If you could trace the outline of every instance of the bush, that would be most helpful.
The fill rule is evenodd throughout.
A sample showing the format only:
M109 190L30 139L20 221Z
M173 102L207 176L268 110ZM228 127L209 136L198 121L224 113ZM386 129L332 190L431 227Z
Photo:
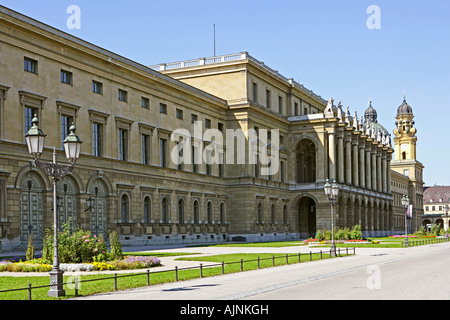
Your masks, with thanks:
M33 238L32 234L30 234L28 242L28 245L26 253L26 260L30 260L34 259L35 252L33 242Z
M361 239L362 237L361 225L355 225L350 232L349 239Z
M72 233L72 229L70 221L63 226L63 230L58 233L58 252L60 263L85 263L92 262L97 255L103 254L107 254L107 249L106 244L102 236L98 237L96 235L92 235L89 230L78 229L76 232ZM43 259L53 261L53 226L51 230L47 230L43 241L44 245L42 252Z
M111 250L110 254L110 258L113 259L118 260L123 258L123 254L122 247L120 243L118 235L116 231L113 231L109 233L110 245Z

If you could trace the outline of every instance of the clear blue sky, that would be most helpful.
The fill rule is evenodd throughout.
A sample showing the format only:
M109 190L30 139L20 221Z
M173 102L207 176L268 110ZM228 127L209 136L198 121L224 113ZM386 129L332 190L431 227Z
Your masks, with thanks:
M349 107L352 115L355 110L362 116L370 97L378 113L378 121L391 132L395 127L396 110L403 100L403 90L414 112L418 136L417 158L425 165L424 178L426 185L450 185L450 172L447 168L450 152L446 142L449 136L446 132L450 118L449 94L450 90L450 0L370 0L257 0L207 0L110 1L62 0L0 0L0 4L97 45L145 65L213 56L213 24L216 24L216 55L247 51L257 59L262 61L288 78L293 78L326 99L331 97ZM69 30L65 24L70 15L65 12L70 4L81 8L81 29ZM369 29L365 23L372 14L366 12L370 4L380 7L380 29Z

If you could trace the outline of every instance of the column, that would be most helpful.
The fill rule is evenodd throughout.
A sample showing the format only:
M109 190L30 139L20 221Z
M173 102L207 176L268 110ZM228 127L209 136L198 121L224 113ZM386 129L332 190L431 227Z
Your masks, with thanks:
M391 193L391 165L390 167L391 159L391 155L390 153L387 157L386 162L387 166L386 164L387 181L387 193Z
M377 164L377 191L381 192L382 190L382 178L381 161L381 155L379 151L378 150L376 154Z
M358 141L354 141L352 145L353 147L353 152L352 156L353 162L353 166L352 170L353 174L353 184L355 187L359 187L359 160L358 145Z
M361 188L365 188L366 187L365 164L365 158L364 143L363 145L359 145L359 149L360 167L360 172L359 176L360 180L359 184Z
M344 142L344 136L341 134L337 136L338 142L338 164L337 162L338 182L341 183L345 183L344 168L345 165L344 160L344 145L343 140Z
M374 149L371 153L371 170L372 176L371 178L372 186L371 190L376 191L377 189L377 167L376 152Z
M382 158L381 158L382 182L382 192L385 193L387 192L387 179L386 162L386 155L383 154Z
M371 154L370 148L370 144L369 146L366 150L366 188L370 190L372 189L371 168L371 159L370 152Z
M336 163L335 144L335 132L330 130L329 135L329 178L331 182L336 179L336 166L335 168Z
M346 155L345 166L345 180L346 184L351 185L352 183L352 156L351 151L352 153L351 141L350 139L346 139L345 143L346 145L345 151Z

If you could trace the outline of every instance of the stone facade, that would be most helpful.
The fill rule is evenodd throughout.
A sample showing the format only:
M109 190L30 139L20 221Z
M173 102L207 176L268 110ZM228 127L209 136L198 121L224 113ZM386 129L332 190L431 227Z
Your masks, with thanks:
M359 118L342 107L324 99L295 81L286 78L245 52L236 54L147 67L0 6L0 75L0 126L0 249L9 250L25 244L31 234L38 244L45 229L52 226L52 184L40 169L33 168L24 137L35 114L39 119L41 129L47 133L46 146L42 159L49 161L55 147L59 161L65 162L62 142L71 123L76 125L78 135L84 143L73 174L58 181L59 208L58 215L61 224L71 220L79 227L106 234L108 230L118 230L123 244L145 245L173 243L217 242L239 240L255 241L303 238L314 235L317 230L331 227L330 204L323 190L326 179L336 180L340 188L335 214L335 227L350 227L360 223L365 235L385 235L394 232L394 211L391 169L392 148L388 131L375 123L370 114ZM200 149L200 158L212 143L207 129L215 129L224 134L219 157L224 163L174 163L172 155L179 142L172 136L182 128L189 136L193 156ZM266 164L249 152L253 145L266 148L279 168L272 173L263 172L275 163ZM244 162L224 160L231 154L238 154L244 143ZM236 143L229 133L244 132L244 141Z

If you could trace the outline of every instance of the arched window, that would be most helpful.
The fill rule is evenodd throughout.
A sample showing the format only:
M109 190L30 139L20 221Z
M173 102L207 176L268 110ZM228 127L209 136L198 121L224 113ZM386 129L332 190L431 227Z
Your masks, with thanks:
M162 203L162 208L161 206L162 212L161 211L162 216L162 221L163 223L167 223L168 221L168 202L167 198L163 198Z
M260 223L258 224L262 223L262 204L260 203L258 203L257 212L257 223Z
M283 207L283 223L286 224L287 224L288 219L287 214L287 207L285 204Z
M310 140L304 139L298 143L296 152L297 172L297 183L308 183L316 181L316 149L314 143Z
M406 152L402 152L402 160L406 160Z
M179 223L183 223L184 219L184 202L181 198L178 202L178 217Z
M271 223L274 224L275 224L275 206L276 205L272 204L271 209Z
M207 221L208 223L212 223L212 203L210 200L207 204Z
M194 223L198 223L199 221L199 204L197 200L195 200L193 204L193 213Z
M121 198L121 208L122 222L124 223L128 221L129 206L129 202L128 197L126 194L123 194Z
M151 204L150 197L146 196L144 199L144 221L145 223L149 223L150 222L151 210Z
M225 223L225 204L222 202L220 205L220 223L223 224Z

